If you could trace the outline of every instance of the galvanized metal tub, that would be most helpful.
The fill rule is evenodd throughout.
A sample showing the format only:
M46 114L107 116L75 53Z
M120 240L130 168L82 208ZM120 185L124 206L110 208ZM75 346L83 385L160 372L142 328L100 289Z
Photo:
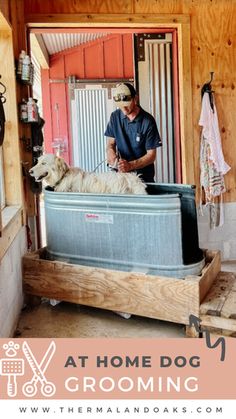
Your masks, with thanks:
M125 195L68 193L45 190L45 208L47 247L50 254L55 259L67 261L72 263L118 270L141 272L149 274L183 278L189 275L199 275L204 265L203 253L198 246L197 221L194 197L194 189L187 185L170 185L148 184L148 195Z

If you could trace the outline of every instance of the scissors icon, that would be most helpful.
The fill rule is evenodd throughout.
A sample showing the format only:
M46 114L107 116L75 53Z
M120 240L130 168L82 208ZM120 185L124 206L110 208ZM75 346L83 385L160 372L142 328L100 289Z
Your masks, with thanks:
M31 380L24 384L22 390L25 396L32 397L36 394L38 389L37 386L38 380L41 385L41 392L43 396L49 397L54 395L56 391L55 384L47 380L44 374L55 352L56 346L54 340L49 346L40 364L38 364L27 342L23 342L22 347L23 352L34 374Z

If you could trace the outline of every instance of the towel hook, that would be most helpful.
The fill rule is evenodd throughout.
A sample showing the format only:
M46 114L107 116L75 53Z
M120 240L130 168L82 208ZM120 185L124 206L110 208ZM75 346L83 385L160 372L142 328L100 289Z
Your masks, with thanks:
M213 112L214 112L214 101L213 96L214 90L212 90L211 82L213 81L214 73L212 70L210 73L210 81L204 84L201 90L201 98L203 98L204 93L208 93L209 97L210 105Z
M210 73L210 78L211 76L209 84L210 83L213 81L214 76L214 72L212 70Z

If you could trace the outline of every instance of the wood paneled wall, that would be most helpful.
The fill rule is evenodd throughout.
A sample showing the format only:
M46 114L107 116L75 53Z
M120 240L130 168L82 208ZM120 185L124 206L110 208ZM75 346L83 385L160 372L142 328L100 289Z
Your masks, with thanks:
M201 97L200 93L202 85L209 80L210 71L214 71L213 85L218 113L224 154L226 161L232 166L231 170L226 176L227 193L225 195L225 201L236 201L236 143L235 139L236 127L236 117L234 116L236 105L236 21L236 0L111 0L107 1L101 0L86 0L82 1L70 0L52 0L46 3L39 0L25 0L25 7L26 19L30 19L29 15L36 17L39 22L41 14L64 14L69 15L82 13L91 14L128 14L131 21L133 16L139 14L151 14L155 16L166 14L189 14L191 23L191 49L192 85L193 125L192 138L188 139L194 143L194 162L195 182L199 184L199 140L200 130L198 124L201 102Z
M22 49L27 51L27 44L26 31L24 19L24 0L0 0L0 8L6 18L10 23L12 28L13 48L14 57L17 61L20 52ZM26 124L19 123L19 119L15 124L14 135L11 135L11 141L19 142L20 148L20 159L19 166L23 161L27 168L32 167L32 153L26 150L24 143L21 138L31 138L31 132L30 127ZM24 198L24 206L28 216L34 216L36 210L35 201L35 197L30 188L30 182L28 177L24 176L23 180ZM16 82L16 76L15 71L12 75L13 70L13 66L8 65L9 78L15 77L14 83L10 83L10 87L14 92L14 96L16 90L16 102L17 108L22 98L29 97L30 93L29 87ZM7 158L7 163L12 173L10 182L15 182L17 189L18 181L18 177L17 173L21 173L22 171L20 166L20 172L15 170L10 158ZM20 192L18 191L14 198L7 199L7 204L12 204ZM3 64L7 67L7 59ZM13 115L9 115L9 119L11 120ZM13 125L10 121L8 125ZM8 155L5 150L6 157Z
M25 0L25 13L28 14L52 14L59 13L63 14L86 13L96 13L100 14L105 13L133 13L133 9L135 2L132 0L73 0L66 1L64 0L52 0L48 1L36 0ZM162 3L166 3L163 0ZM149 3L149 0L146 1Z

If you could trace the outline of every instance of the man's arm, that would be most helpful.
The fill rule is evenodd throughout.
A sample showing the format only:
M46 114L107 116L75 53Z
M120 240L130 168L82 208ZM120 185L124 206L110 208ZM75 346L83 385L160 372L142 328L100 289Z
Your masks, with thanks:
M119 160L118 165L118 171L121 172L127 172L132 171L143 168L155 162L156 156L156 149L152 149L147 151L146 155L145 155L138 159L130 161L123 160Z
M115 164L116 158L116 144L115 139L111 137L107 137L107 145L106 149L107 159L108 164L112 166L113 165Z

